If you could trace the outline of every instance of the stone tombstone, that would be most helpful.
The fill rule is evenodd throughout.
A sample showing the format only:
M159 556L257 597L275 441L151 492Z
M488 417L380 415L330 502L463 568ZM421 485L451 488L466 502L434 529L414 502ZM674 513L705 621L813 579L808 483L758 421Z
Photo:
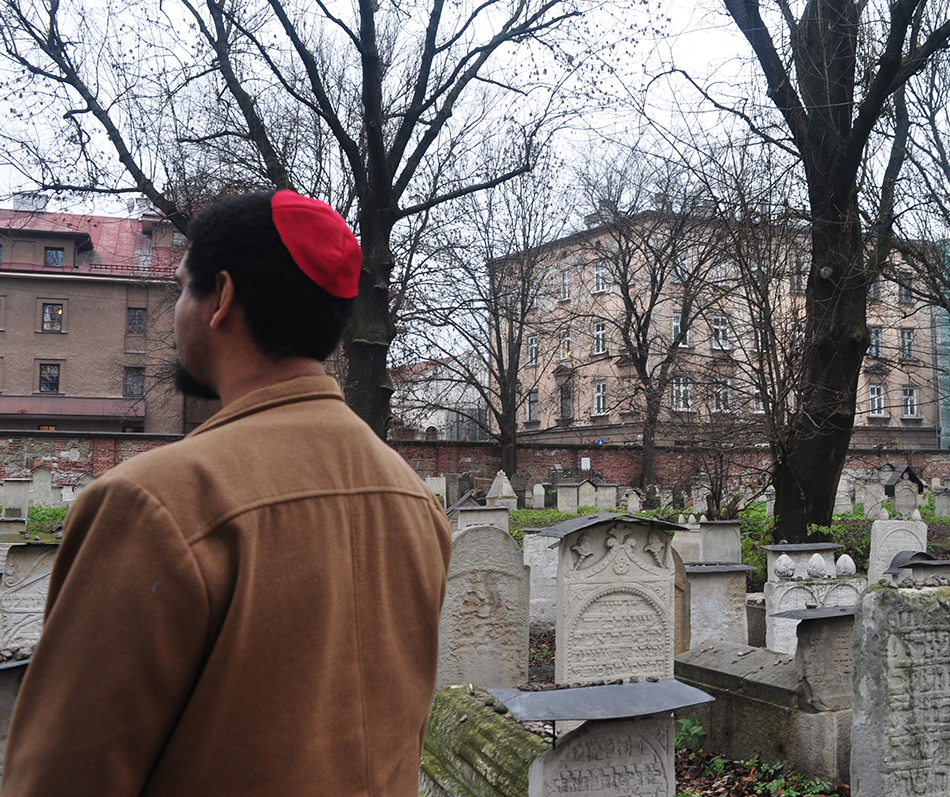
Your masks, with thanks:
M940 489L935 492L935 515L939 517L950 517L950 490Z
M462 496L475 490L475 481L474 476L471 472L459 474L457 481L459 498Z
M626 495L626 499L627 511L632 514L638 514L641 510L641 503L639 494L636 490L630 489Z
M878 516L881 506L886 498L884 487L879 481L865 480L857 480L855 486L855 503L862 504L864 509L864 516L867 518L875 518Z
M545 509L545 489L543 484L539 483L534 485L532 492L532 508L537 509Z
M30 505L49 507L62 505L62 489L53 486L51 472L45 468L38 468L32 472L32 481L30 493Z
M834 510L834 514L848 514L852 513L854 508L851 493L851 487L847 476L842 472L836 491Z
M504 471L499 470L487 494L486 501L487 506L504 507L508 509L518 509L518 499Z
M529 620L529 574L518 543L505 532L492 526L464 528L454 534L446 596L441 617L437 690L447 685L464 682L512 687L527 681Z
M796 670L801 678L806 700L815 711L833 711L850 709L852 705L853 640L854 618L853 612L829 617L801 618L797 628L797 647L795 655Z
M576 514L578 509L578 485L571 483L559 483L557 486L557 511L567 514Z
M909 517L917 508L918 486L905 474L894 486L894 493L892 507L894 514L905 517Z
M699 525L699 557L698 561L706 563L741 563L742 558L741 527L741 521L737 520L727 521L707 521Z
M30 503L30 493L32 485L32 479L6 479L3 483L3 513L6 518L27 518L28 510Z
M509 532L509 511L506 507L475 506L473 507L460 507L456 512L456 531L475 526L491 526Z
M868 563L868 575L869 583L876 584L890 566L895 555L901 551L926 551L928 526L923 521L905 520L877 520L872 523L871 532L870 553Z
M447 489L446 478L443 476L426 476L425 483L444 507L448 505L446 502L447 496Z
M656 485L650 485L646 487L646 491L644 499L642 503L642 508L646 510L656 509L660 508L660 494Z
M700 531L701 525L697 523L694 516L690 515L688 519L681 519L678 524L685 527L674 532L672 544L684 562L690 563L701 561Z
M748 631L746 577L750 567L742 564L710 564L700 563L685 566L690 588L690 618L691 629L696 629L696 640L725 641L748 644Z
M528 797L553 797L570 794L583 794L607 797L675 797L674 743L675 729L672 715L667 713L646 718L589 721L559 739L556 746L535 760L528 772Z
M674 656L691 649L691 596L690 585L683 561L675 549L671 547L671 553L674 563L675 570L674 585L674 597L675 601L674 610Z
M597 507L597 496L598 488L589 480L584 480L579 484L577 489L578 495L577 499L578 507Z
M616 519L603 515L591 515L584 525L564 534L559 543L555 680L560 683L582 682L631 676L669 678L673 676L674 642L674 587L675 569L669 533L656 523L637 521L629 517ZM545 531L548 536L559 536L554 527Z
M604 510L612 510L617 507L618 499L618 487L615 485L602 484L597 486L595 497L595 505L597 509Z
M556 627L557 575L558 554L557 546L552 547L552 538L542 536L535 531L526 531L523 540L524 563L530 570L530 605L529 620L531 633L555 632Z
M835 578L833 569L829 577L799 581L766 582L764 589L766 609L766 648L772 651L794 655L798 646L797 629L800 620L774 616L784 612L815 608L848 607L856 605L868 583L867 577L859 576L848 578Z
M950 589L942 587L917 590L872 588L864 595L855 615L852 729L851 785L853 797L944 797L950 793L950 718L947 711L950 695Z
M517 508L521 509L526 508L527 478L522 474L516 474L511 477L510 482L513 490L517 498Z
M810 561L817 552L825 562L825 572L829 574L835 573L835 553L842 545L835 543L803 543L801 544L777 544L760 546L767 554L767 581L777 581L781 580L776 571L776 563L783 554L789 557L794 564L796 576L805 576Z
M43 623L43 614L53 565L58 548L56 544L35 544L12 545L7 552L2 579L0 583L0 647L32 647L39 639Z

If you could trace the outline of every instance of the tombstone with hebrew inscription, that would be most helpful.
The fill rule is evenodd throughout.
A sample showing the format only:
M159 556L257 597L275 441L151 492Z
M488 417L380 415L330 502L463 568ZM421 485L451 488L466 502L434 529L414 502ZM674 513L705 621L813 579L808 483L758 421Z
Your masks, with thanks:
M30 647L38 642L42 628L44 611L52 569L58 547L54 544L33 544L13 545L7 553L5 566L0 587L0 647Z
M524 565L520 546L507 532L492 526L474 526L454 533L446 596L441 617L437 689L454 683L469 682L501 687L512 687L527 681L529 627L529 569Z
M558 563L555 678L560 683L585 682L631 676L669 678L673 676L674 644L674 590L675 568L671 547L671 532L682 527L666 522L626 515L599 513L567 521L541 533L559 539Z
M925 551L927 547L928 531L927 524L919 520L877 520L872 523L870 538L870 553L868 563L868 579L871 584L877 583L891 564L895 556L902 551Z

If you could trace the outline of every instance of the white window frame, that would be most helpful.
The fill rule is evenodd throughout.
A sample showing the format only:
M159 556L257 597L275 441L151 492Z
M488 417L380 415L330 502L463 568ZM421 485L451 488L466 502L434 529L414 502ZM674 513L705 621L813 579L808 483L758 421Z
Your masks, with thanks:
M908 277L904 277L898 284L898 302L904 304L912 304L914 301L911 279Z
M674 312L672 315L672 337L674 341L678 335L679 335L682 329L682 312ZM685 348L690 346L689 338L691 329L687 328L679 346Z
M731 383L729 379L717 379L713 385L713 411L719 413L728 413L732 411L731 400Z
M593 293L602 293L606 292L606 264L602 261L598 261L594 263L594 284Z
M681 376L672 378L672 407L675 411L686 412L692 411L691 382L690 377Z
M559 340L559 355L561 360L565 360L571 358L571 333L570 329L564 329L560 331Z
M912 360L915 358L914 347L915 330L912 328L900 328L900 360Z
M527 337L527 345L526 349L527 357L527 366L538 366L539 352L538 337L535 333Z
M869 394L868 415L872 417L882 417L885 415L884 408L885 397L884 386L881 384L870 384L868 388Z
M915 418L919 417L919 407L916 387L904 387L902 390L902 417L907 418Z
M539 421L539 393L537 389L534 389L529 391L526 398L526 421L529 422Z
M871 357L880 358L883 356L883 328L875 326L868 328L869 334L869 346L867 352L867 356Z
M596 381L593 386L593 407L592 414L598 416L607 414L607 388L606 381Z
M752 412L756 414L765 414L765 403L762 391L759 387L754 387L753 398Z
M688 253L685 251L680 251L675 254L675 260L673 265L671 277L673 282L682 284L686 282L689 276L688 265Z
M727 316L718 315L712 317L712 336L711 345L714 350L720 350L725 351L731 349L731 332L729 320Z
M560 272L560 301L568 301L571 297L571 289L570 271L566 269Z
M606 322L601 321L594 324L592 355L599 355L607 353L606 338Z

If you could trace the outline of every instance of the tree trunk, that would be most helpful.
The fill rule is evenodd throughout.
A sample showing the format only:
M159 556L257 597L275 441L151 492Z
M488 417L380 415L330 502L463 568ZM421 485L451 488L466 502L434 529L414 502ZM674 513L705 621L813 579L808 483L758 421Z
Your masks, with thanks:
M517 447L514 436L499 436L501 463L502 469L510 479L514 475L517 473Z
M642 443L642 485L643 489L656 483L656 437L657 421L656 417L647 417L643 424Z

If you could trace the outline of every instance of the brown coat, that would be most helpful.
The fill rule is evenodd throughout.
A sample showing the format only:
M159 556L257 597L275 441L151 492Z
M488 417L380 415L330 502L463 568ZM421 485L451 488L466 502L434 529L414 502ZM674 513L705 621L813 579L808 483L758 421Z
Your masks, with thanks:
M20 691L6 753L2 797L245 796L364 795L409 797L417 794L418 762L436 673L438 628L451 540L444 512L410 468L344 405L338 386L328 377L283 382L240 398L179 443L138 456L95 480L72 507L52 579L44 631Z

